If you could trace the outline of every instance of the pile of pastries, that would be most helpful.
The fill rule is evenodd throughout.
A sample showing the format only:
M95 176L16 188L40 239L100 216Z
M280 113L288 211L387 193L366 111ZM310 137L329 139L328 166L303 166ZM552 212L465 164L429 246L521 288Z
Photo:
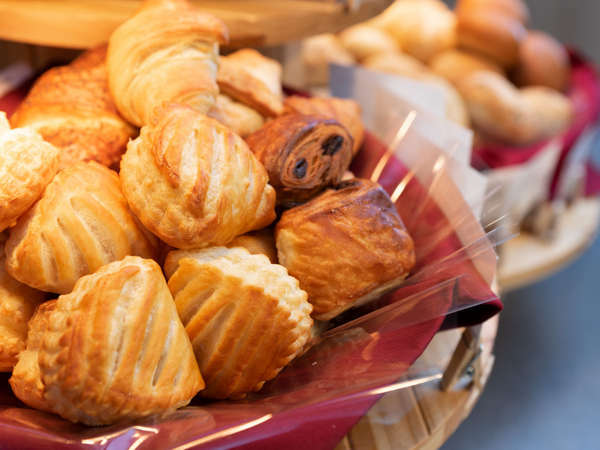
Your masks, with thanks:
M306 71L306 83L313 86L327 84L328 64L348 65L359 64L369 69L415 79L436 86L443 94L447 104L446 113L448 118L465 126L471 126L480 142L507 144L517 146L530 144L558 134L571 123L573 116L572 104L564 93L569 88L570 66L568 52L557 40L542 31L528 30L529 12L523 0L458 0L455 9L451 10L440 0L397 0L380 15L366 22L351 27L336 35L326 34L307 39L303 44L301 54Z
M16 396L29 406L89 425L102 425L165 414L189 403L196 394L214 399L239 398L259 389L309 346L318 322L328 320L402 282L415 264L414 244L387 193L373 181L355 178L347 170L364 139L359 106L351 100L283 96L280 64L248 48L220 57L219 46L228 40L228 29L219 19L193 8L184 0L147 0L134 16L114 31L107 45L90 50L68 65L44 72L9 122L0 112L0 370L12 372L9 383Z

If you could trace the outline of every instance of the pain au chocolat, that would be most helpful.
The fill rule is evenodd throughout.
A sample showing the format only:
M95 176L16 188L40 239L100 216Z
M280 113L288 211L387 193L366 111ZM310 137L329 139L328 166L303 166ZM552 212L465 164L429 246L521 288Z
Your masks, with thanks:
M352 306L356 306L380 295L386 290L397 285L406 278L415 263L414 244L388 195L378 184L362 179L355 178L341 183L336 188L328 190L303 205L285 211L276 227L276 242L280 264L286 267L291 275L299 280L301 288L306 291L313 306L313 317L318 320L329 320Z
M14 393L27 404L59 415L73 422L79 422L89 425L104 425L122 421L129 421L156 414L163 415L187 404L204 385L190 342L178 317L176 309L160 268L154 261L130 256L120 261L113 262L78 280L72 292L40 307L30 325L27 349L21 354L10 381Z
M169 105L153 123L142 128L140 136L129 143L127 151L122 160L120 175L124 193L133 211L146 227L172 247L188 249L226 244L238 235L267 226L274 220L275 190L269 185L266 171L249 149L243 139L218 122L186 106L180 105Z
M211 398L240 398L250 392L259 390L265 382L275 377L287 363L300 353L311 335L312 321L310 317L311 306L307 301L306 293L298 287L298 281L290 276L284 267L272 263L263 255L250 255L246 249L215 247L210 249L187 251L173 251L168 255L165 265L169 288L173 294L179 315L191 340L198 363L206 383L206 388L201 395Z
M115 172L94 162L80 162L60 172L47 187L41 198L18 222L10 231L10 237L6 245L6 266L10 275L29 286L45 291L59 293L69 293L77 280L82 276L93 272L105 264L122 258L128 255L137 255L150 258L157 254L157 239L141 227L129 209L121 190L118 176Z

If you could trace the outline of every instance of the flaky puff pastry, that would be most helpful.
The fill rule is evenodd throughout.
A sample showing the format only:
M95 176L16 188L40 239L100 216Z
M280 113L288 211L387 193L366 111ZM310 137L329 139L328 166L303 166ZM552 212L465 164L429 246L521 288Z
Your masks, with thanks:
M356 306L380 295L383 291L399 284L409 273L415 263L414 244L388 195L378 184L362 179L355 178L341 183L336 189L329 190L305 204L284 212L276 227L276 242L280 264L286 267L291 275L299 280L301 288L307 292L313 308L313 318L320 320L329 320L352 306Z
M262 127L264 123L264 119L262 115L255 110L222 94L219 94L215 104L208 113L207 115L215 119L242 137L245 137L256 131Z
M133 211L145 226L165 242L174 247L187 249L226 244L238 235L267 226L274 220L275 191L268 183L267 173L240 137L215 120L201 114L189 107L181 105L169 105L153 124L142 128L140 137L129 143L127 151L122 160L120 175L124 193Z
M10 382L14 392L25 403L53 412L73 422L80 422L90 425L104 425L122 421L130 421L155 414L163 415L187 404L204 385L190 342L178 317L176 309L160 268L154 261L130 256L104 266L93 274L81 277L70 294L60 296L54 303L42 306L32 321L27 349L20 357Z
M242 49L221 58L217 80L221 92L242 103L251 107L263 115L269 117L281 114L283 106L283 97L281 84L282 80L282 68L279 62L261 55L258 51L251 49Z
M274 230L271 226L257 231L248 233L237 237L227 245L228 248L239 247L243 247L251 254L261 254L267 256L270 262L277 265L277 250L275 245Z
M270 263L264 255L251 255L243 248L216 247L198 251L174 251L170 253L165 264L165 270L178 312L192 343L200 369L206 382L206 388L201 395L211 398L239 398L250 392L259 390L265 382L275 377L303 348L311 334L312 321L310 317L311 307L307 301L306 293L299 288L297 280L289 276L284 267Z
M22 217L11 231L6 247L6 266L10 275L29 286L45 291L68 294L80 277L93 272L104 265L129 255L137 255L150 258L156 256L158 244L157 239L141 227L131 212L121 191L118 175L113 171L94 162L80 162L60 172L48 186L40 200Z
M58 150L50 144L44 141L40 135L31 128L19 128L11 130L4 112L0 111L0 232L15 224L18 218L39 198L58 170Z
M136 135L136 130L121 118L109 93L105 60L106 56L106 45L86 52L67 66L53 68L43 74L36 82L23 102L11 117L11 124L16 127L31 127L40 133L44 139L60 149L60 168L67 167L79 161L93 160L107 166L118 163L129 139Z
M185 0L146 0L139 12L116 29L110 37L107 58L107 62L110 90L120 113L130 122L138 126L149 123L156 110L170 101L189 105L204 114L212 107L219 91L216 82L219 44L228 41L228 32L223 22L215 17L195 9Z

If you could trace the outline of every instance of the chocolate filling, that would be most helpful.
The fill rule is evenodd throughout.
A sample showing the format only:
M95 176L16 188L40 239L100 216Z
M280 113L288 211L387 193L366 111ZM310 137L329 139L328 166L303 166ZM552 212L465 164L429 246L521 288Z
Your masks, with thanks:
M323 150L323 155L327 155L332 156L340 149L344 142L344 138L339 135L331 135L322 143L321 147Z
M294 167L293 172L294 176L298 178L302 178L306 175L307 169L308 164L305 158L301 158L301 159L297 161Z

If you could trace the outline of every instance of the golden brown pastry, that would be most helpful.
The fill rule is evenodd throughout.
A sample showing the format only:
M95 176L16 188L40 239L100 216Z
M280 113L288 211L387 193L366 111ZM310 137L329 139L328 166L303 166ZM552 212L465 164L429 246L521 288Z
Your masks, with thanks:
M281 114L283 107L283 97L281 84L282 74L281 65L276 61L261 55L258 51L251 49L242 49L221 58L217 80L221 92L238 101L249 106L265 116L269 117Z
M178 312L192 343L200 369L206 383L206 388L200 395L211 398L239 398L250 392L259 390L265 382L275 377L303 348L311 334L312 321L310 315L312 309L305 292L298 287L298 281L290 276L282 265L270 264L265 255L250 255L246 249L216 247L203 250L175 251L170 253L165 264L169 288L174 297Z
M268 183L267 173L242 139L226 127L189 107L181 105L169 105L155 122L142 128L140 136L129 143L127 151L122 160L120 174L123 191L132 210L145 226L169 245L178 248L197 248L215 245L225 245L236 236L265 227L274 220L275 191Z
M454 15L441 0L404 0L395 2L380 15L368 22L371 25L384 30L395 38L402 51L424 62L428 62L433 56L456 45L456 20Z
M329 64L335 64L345 66L353 65L356 61L350 52L344 48L336 35L332 34L321 34L303 40L301 45L300 56L304 70L304 83L308 86L320 86L327 85L329 81Z
M264 120L263 116L253 109L241 103L235 101L223 94L219 94L215 104L207 115L217 120L242 137L245 137L259 129L264 124Z
M515 79L518 85L525 86L544 86L560 91L564 91L568 86L570 79L570 68L569 57L567 52L563 45L551 36L540 31L530 31L527 36L521 43L519 50L519 57L515 72Z
M459 83L464 78L472 73L482 70L496 72L503 75L503 69L491 60L483 56L470 53L462 50L453 49L436 55L430 62L430 68L435 74L444 78L455 85Z
M156 109L163 107L165 103L176 102L188 105L203 113L208 112L215 102L219 90L216 82L219 45L228 41L228 31L222 21L191 6L187 0L146 0L139 12L117 28L110 37L107 60L109 87L120 113L131 123L140 126L150 123Z
M348 130L353 140L353 156L359 151L364 141L364 128L361 116L361 107L357 102L351 99L312 97L290 96L285 99L284 104L284 113L290 113L294 112L306 115L319 116L336 120Z
M391 53L399 51L398 45L395 39L388 33L376 27L365 24L357 24L346 29L339 34L339 39L342 45L353 55L356 60L360 61L372 55L380 53Z
M553 89L541 86L534 86L521 89L521 95L524 101L533 112L540 139L551 137L560 133L566 129L572 121L574 114L573 106L569 98L560 92Z
M11 130L8 122L5 113L0 111L0 232L15 224L17 220L41 195L56 173L58 168L58 150L43 140L39 134L30 128L20 128Z
M392 53L390 54L377 54L367 58L363 62L363 66L368 69L411 78L419 78L429 71L427 67L417 59L409 55L402 53Z
M494 13L494 14L507 16L519 21L524 25L529 21L530 15L527 5L521 0L458 0L456 6L456 11L458 14L471 9L485 9Z
M277 250L275 245L274 232L273 228L269 227L263 229L245 234L237 237L227 245L228 248L239 247L243 247L251 254L261 254L267 256L270 262L277 265Z
M204 385L190 342L178 317L176 309L160 268L154 261L129 256L122 260L110 263L93 274L81 277L70 294L60 296L54 303L41 305L30 327L27 349L20 357L10 382L14 392L25 403L53 412L73 422L79 422L89 425L103 425L155 415L163 415L187 404Z
M86 52L67 66L53 68L43 74L35 83L26 98L11 117L11 122L14 127L31 127L40 133L44 139L60 149L60 167L65 168L79 161L93 160L107 166L116 164L125 150L128 140L136 134L136 130L121 118L109 93L105 61L106 49L105 45Z
M259 130L246 138L248 146L267 171L270 183L277 191L276 200L278 205L289 206L307 201L328 186L338 183L351 162L353 145L352 138L344 126L334 120L316 116L307 116L295 113L280 116L268 122Z
M10 231L10 237L6 245L6 266L10 275L29 286L45 291L60 293L70 292L77 280L82 276L93 272L103 265L132 254L150 258L157 255L157 240L140 226L129 210L126 200L121 191L118 175L113 171L94 162L80 162L60 172L47 187L41 198L18 222Z
M276 242L280 264L286 267L291 275L299 280L301 288L306 291L313 306L313 318L320 320L329 320L347 309L377 297L388 288L396 286L407 276L415 263L414 244L388 195L378 184L362 179L354 179L343 182L334 189L329 190L305 204L285 211L276 227Z

